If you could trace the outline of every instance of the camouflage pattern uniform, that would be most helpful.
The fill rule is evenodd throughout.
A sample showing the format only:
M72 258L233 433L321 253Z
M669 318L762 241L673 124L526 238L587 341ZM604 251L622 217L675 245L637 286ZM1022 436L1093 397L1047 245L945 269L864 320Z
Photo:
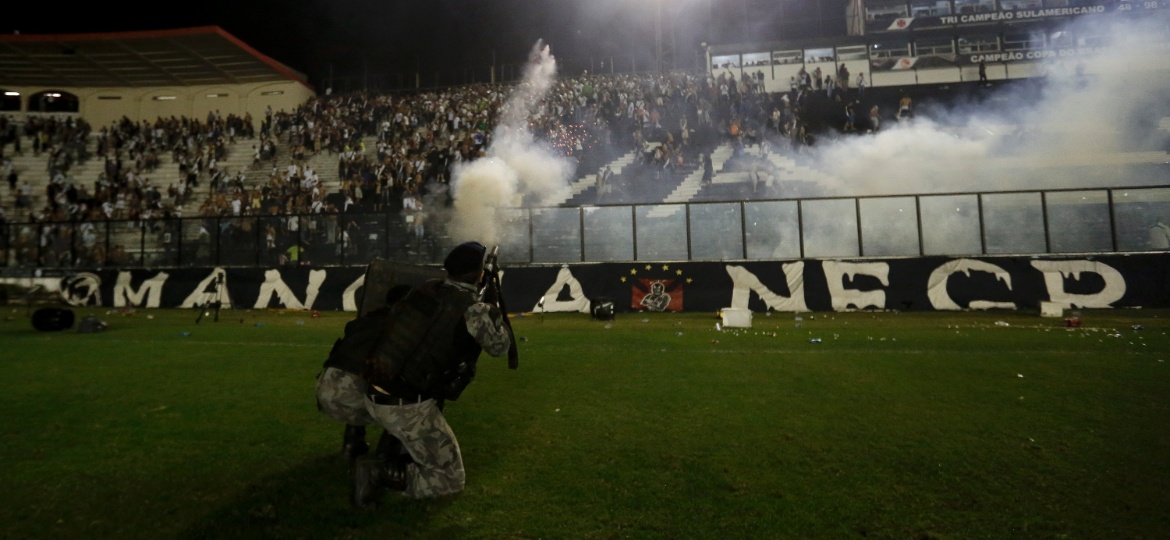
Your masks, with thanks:
M404 495L414 498L427 498L452 494L463 490L465 483L465 472L458 442L434 398L400 405L380 405L367 398L365 402L369 414L387 431L399 439L414 462L407 466L407 482ZM475 374L475 362L481 350L497 357L505 355L512 343L498 308L482 302L474 302L463 313L464 327L476 345L470 350L456 350L452 364L467 364L465 369L459 372L465 386ZM456 287L467 294L476 295L475 285L448 280L443 285ZM453 338L456 342L463 343L456 334ZM456 327L457 334L464 328ZM456 399L457 394L446 399Z
M329 417L352 426L362 426L374 424L374 420L366 410L365 401L367 382L363 374L366 357L383 333L390 311L389 307L382 307L346 323L344 337L336 341L317 378L316 393L318 409Z
M372 425L375 421L366 409L366 381L362 376L336 367L328 367L318 375L316 392L318 408L329 417L349 425Z
M485 303L480 302L469 307L465 316L467 329L469 333L489 355L496 357L503 356L509 349L511 342L508 332L502 325L499 310Z
M394 406L369 405L369 409L378 423L401 441L414 462L407 466L407 485L403 495L414 498L436 497L456 493L463 490L465 483L465 472L458 441L438 407L436 400L430 399L421 402Z

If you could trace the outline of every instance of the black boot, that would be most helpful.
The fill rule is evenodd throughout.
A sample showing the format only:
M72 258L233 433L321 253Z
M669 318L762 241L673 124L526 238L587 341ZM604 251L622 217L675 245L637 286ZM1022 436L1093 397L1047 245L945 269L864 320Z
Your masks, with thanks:
M388 476L386 463L378 458L370 456L363 456L355 460L353 470L353 480L351 488L351 504L357 509L367 509L375 507L383 484Z
M414 462L412 456L407 452L399 439L389 433L384 431L378 441L374 454L378 459L388 464L391 478L394 484L390 488L400 490L405 489L405 483L406 467Z
M385 489L400 491L406 490L406 466L398 460L386 461L375 456L362 456L355 460L353 470L353 482L351 488L351 504L358 509L368 509L376 507L378 498Z
M343 435L343 444L341 452L343 456L352 459L367 454L369 450L369 446L365 439L365 426L357 425L347 425Z

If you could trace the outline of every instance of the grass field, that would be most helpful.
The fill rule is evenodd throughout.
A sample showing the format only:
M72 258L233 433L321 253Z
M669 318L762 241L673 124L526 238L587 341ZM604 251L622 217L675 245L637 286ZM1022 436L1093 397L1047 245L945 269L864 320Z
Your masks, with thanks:
M125 314L88 307L77 315L97 315L111 326L102 334L35 332L24 309L6 308L0 325L2 444L0 448L0 538L522 538L567 539L981 538L1156 539L1170 536L1170 311L1086 311L1084 328L1066 330L1061 321L1018 312L915 313L756 314L753 328L717 331L715 314L621 314L611 323L565 314L513 318L522 357L519 371L507 370L503 359L482 358L479 379L446 412L462 446L468 472L467 490L455 496L423 502L388 496L375 511L359 512L348 506L346 463L338 454L342 426L315 410L313 382L331 345L352 313L328 312L315 319L302 312L232 311L195 325L193 311L145 310Z

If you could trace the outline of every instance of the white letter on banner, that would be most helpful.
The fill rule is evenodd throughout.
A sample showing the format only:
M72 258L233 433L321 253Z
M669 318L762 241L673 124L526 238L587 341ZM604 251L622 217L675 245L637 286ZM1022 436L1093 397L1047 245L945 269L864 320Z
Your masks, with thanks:
M365 281L365 274L363 274L344 290L342 299L344 311L358 311L359 307L356 301L356 291L364 285Z
M95 274L87 272L81 272L62 279L60 285L61 289L60 294L65 302L74 306L83 306L90 305L91 301L93 306L101 306L101 278Z
M835 261L823 261L822 266L827 282L832 304L834 311L841 311L848 310L851 303L857 309L865 309L866 307L885 308L886 298L885 291L881 290L869 291L861 291L854 289L846 289L843 284L843 277L847 274L852 281L857 274L870 275L878 278L884 286L889 286L888 278L889 268L888 263L851 263Z
M306 299L304 303L300 301L284 282L279 271L273 269L265 271L265 280L260 289L254 308L261 309L268 308L273 295L277 296L278 300L288 309L310 309L315 301L322 283L326 279L327 272L323 270L310 270L309 275L309 281L306 292Z
M778 295L762 284L759 278L741 266L727 265L725 269L733 281L731 308L748 309L750 293L755 292L767 306L776 311L791 312L809 312L805 299L803 279L804 262L784 263L782 266L790 296Z
M113 291L113 303L114 307L136 306L151 308L160 308L160 301L163 287L170 274L161 271L153 277L144 281L138 291L134 290L131 282L132 272L119 272ZM143 300L149 294L146 305L142 306Z
M222 308L231 309L231 298L226 277L226 271L222 268L218 267L213 269L211 273L199 283L193 292L184 300L180 306L182 308L202 307L219 297ZM208 291L211 284L221 277L222 276L222 284L220 288L215 294Z
M962 273L969 277L972 271L986 272L995 275L997 279L1006 283L1008 290L1012 289L1011 275L1000 267L983 261L968 259L958 259L946 263L935 269L928 279L927 290L928 297L935 310L959 310L963 309L949 295L947 291L947 283L951 275L958 273ZM972 300L969 305L969 309L990 309L997 308L1016 309L1016 304L1012 302L996 302L977 300Z
M572 312L589 313L589 300L585 295L582 287L578 280L574 277L567 266L562 266L557 276L556 282L543 294L546 299L542 312ZM565 285L568 285L571 300L563 301L558 301L557 298ZM533 307L533 311L538 311L539 304Z
M1119 300L1126 294L1127 286L1124 277L1120 272L1108 265L1097 261L1081 260L1070 260L1068 261L1032 261L1032 265L1043 273L1050 300L1065 307L1096 308L1111 308L1113 303ZM1065 292L1064 279L1068 277L1079 280L1082 273L1094 273L1100 275L1104 281L1104 287L1100 292L1093 294L1077 294Z

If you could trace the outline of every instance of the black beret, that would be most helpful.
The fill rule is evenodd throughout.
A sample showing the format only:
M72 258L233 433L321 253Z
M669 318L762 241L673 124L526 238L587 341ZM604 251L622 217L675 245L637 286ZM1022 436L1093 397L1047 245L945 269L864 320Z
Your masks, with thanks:
M455 277L464 275L481 270L483 266L486 253L486 247L478 242L470 241L458 245L448 254L443 263L443 267L448 272L449 276Z

